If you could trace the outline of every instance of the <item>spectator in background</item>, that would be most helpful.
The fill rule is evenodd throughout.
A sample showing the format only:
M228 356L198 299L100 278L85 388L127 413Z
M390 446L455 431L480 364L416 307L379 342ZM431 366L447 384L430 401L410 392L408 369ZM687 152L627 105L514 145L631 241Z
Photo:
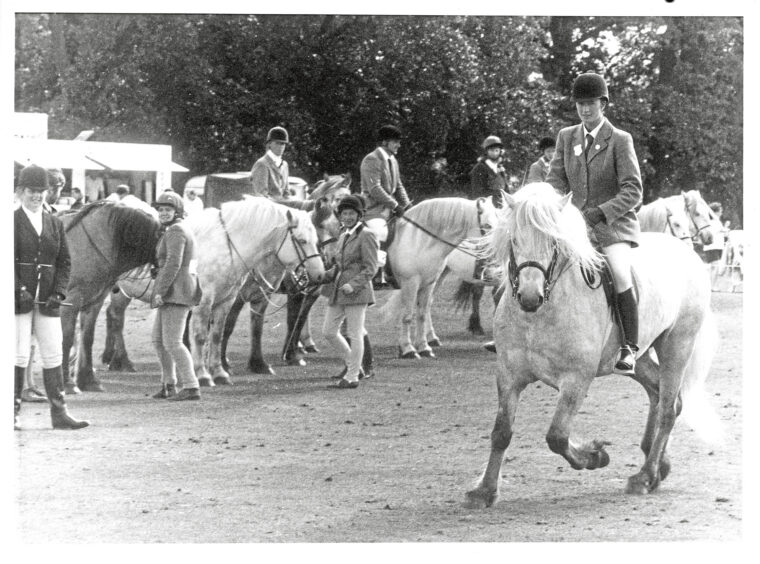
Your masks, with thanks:
M491 197L495 207L499 208L503 206L501 191L508 191L507 175L501 163L501 158L503 150L503 145L499 137L491 135L486 138L482 144L484 155L472 169L470 173L471 193L473 197Z
M541 157L529 167L524 184L536 182L544 182L549 172L549 164L554 155L556 143L554 139L549 137L543 137L539 142L538 146Z
M192 215L197 212L201 212L204 208L203 202L193 189L189 189L185 191L184 198L184 202L185 212L187 216Z
M54 207L61 194L62 189L65 188L66 180L60 168L48 169L49 188L45 195L43 206L44 211L50 213L54 213L58 210Z
M105 200L116 202L123 200L126 196L130 195L130 187L126 184L119 184L116 188L114 192L109 195Z
M79 209L83 207L83 194L79 188L74 187L71 191L71 195L74 200L70 208L71 210L75 210Z
M93 202L103 198L105 194L104 183L103 178L90 173L87 173L85 179L85 190L86 202Z

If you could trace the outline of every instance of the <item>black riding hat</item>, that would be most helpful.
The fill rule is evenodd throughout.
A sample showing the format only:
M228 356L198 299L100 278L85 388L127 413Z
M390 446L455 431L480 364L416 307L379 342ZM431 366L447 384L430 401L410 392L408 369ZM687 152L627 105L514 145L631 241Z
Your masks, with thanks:
M384 125L379 129L378 134L378 140L381 142L386 141L397 140L401 140L402 136L401 130L397 127L393 125Z
M598 74L589 72L580 75L574 80L572 91L572 97L576 100L582 99L601 98L605 99L605 101L609 101L609 95L607 85L603 77Z
M544 137L539 141L538 148L541 153L545 150L556 146L556 143L554 139L550 137Z
M361 218L364 214L365 206L365 200L360 194L349 194L342 199L338 204L336 210L336 214L339 216L343 209L353 209L358 213Z
M19 174L17 184L18 188L27 188L40 191L49 189L49 176L47 170L35 164L30 164L22 169Z

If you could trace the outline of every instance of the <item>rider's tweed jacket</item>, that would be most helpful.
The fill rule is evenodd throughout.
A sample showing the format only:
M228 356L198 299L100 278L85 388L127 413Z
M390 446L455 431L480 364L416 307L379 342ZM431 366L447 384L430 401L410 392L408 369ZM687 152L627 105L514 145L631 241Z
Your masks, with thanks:
M372 283L372 279L378 268L377 259L377 253L379 245L375 234L360 223L352 233L344 232L336 243L339 250L335 258L336 269L334 279L323 287L322 294L329 298L329 305L348 305L371 304L376 303ZM350 284L354 290L350 295L338 290L346 283Z
M22 285L37 301L44 302L54 293L65 295L70 275L71 261L63 224L59 218L44 211L42 213L42 232L39 236L23 209L19 207L14 212L14 239L15 293L18 298ZM49 308L41 304L39 310L43 316L60 317L60 308ZM31 312L34 306L21 308L17 299L15 303L15 314L22 314Z
M642 184L639 166L631 135L613 126L606 118L596 137L588 155L588 163L584 154L584 133L583 124L568 127L561 130L558 135L555 152L546 181L562 193L573 191L572 202L578 209L597 207L604 213L605 219L594 227L594 234L601 246L626 241L637 247L640 228L634 209L642 202Z
M379 147L363 158L360 169L361 177L361 192L367 202L367 207L364 216L364 220L382 217L386 219L388 211L399 205L406 208L410 202L405 188L401 180L397 158L390 159L383 148Z
M157 247L156 254L158 266L158 272L154 285L152 296L160 295L164 303L188 306L192 307L200 302L201 292L194 263L196 258L195 245L195 236L181 220L168 227L159 241Z
M279 167L268 152L255 162L251 170L251 181L254 195L259 195L267 197L279 203L292 207L309 211L314 207L315 202L292 199L289 189L289 165L283 158Z

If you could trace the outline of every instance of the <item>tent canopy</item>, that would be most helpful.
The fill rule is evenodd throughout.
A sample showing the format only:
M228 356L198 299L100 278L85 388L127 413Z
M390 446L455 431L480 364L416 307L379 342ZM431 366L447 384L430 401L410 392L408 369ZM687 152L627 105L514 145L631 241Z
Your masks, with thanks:
M46 168L82 169L87 170L156 171L187 172L189 170L171 160L171 146L167 145L63 140L17 139L12 148L14 160L23 165L34 163Z

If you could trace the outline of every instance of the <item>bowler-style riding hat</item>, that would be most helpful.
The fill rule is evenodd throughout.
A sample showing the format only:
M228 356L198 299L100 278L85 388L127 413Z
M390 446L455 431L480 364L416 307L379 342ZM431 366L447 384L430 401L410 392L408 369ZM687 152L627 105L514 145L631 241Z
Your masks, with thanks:
M504 148L501 140L498 136L490 135L483 141L482 146L483 150L487 150L492 147L497 146L495 147Z
M601 98L608 102L609 96L607 85L603 77L595 73L588 73L580 74L574 81L572 91L572 96L574 100L586 99Z
M19 188L26 188L39 191L44 191L49 189L49 176L47 170L37 165L32 164L23 168L19 174L17 184Z
M287 131L282 127L277 126L270 129L268 133L266 143L273 141L277 141L282 142L289 144L289 136Z
M543 152L545 150L556 146L556 143L554 139L550 137L543 137L539 142L538 147L540 152Z
M384 125L379 129L378 134L378 139L380 142L387 141L399 141L402 139L402 135L401 130L397 127L393 125Z
M336 210L336 214L339 215L345 209L351 209L356 211L361 218L364 214L365 204L363 197L357 194L351 194L344 197L338 204Z

